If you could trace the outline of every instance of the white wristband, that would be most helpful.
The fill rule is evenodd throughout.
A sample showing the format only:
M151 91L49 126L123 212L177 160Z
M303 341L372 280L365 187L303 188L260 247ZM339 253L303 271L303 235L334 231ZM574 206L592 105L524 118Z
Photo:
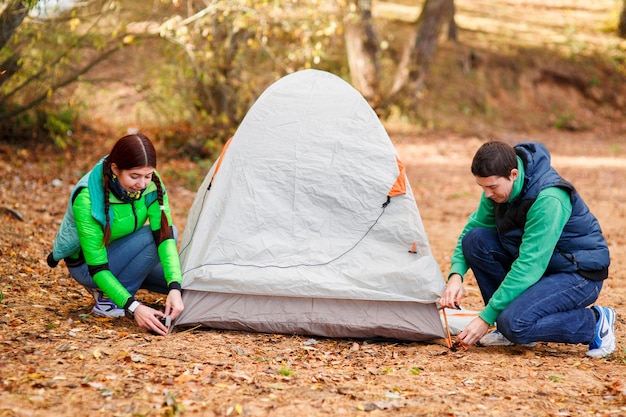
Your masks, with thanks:
M131 303L127 310L131 315L134 315L135 311L139 305L141 305L142 304L138 301L136 300Z

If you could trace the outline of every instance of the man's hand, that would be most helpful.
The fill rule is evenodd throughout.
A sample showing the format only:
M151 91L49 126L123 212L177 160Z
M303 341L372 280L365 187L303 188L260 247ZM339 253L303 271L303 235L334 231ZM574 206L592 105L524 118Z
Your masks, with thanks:
M442 307L455 309L460 307L461 300L465 293L464 287L462 281L462 277L458 274L452 274L449 279L445 290L442 296L439 301Z
M488 331L491 326L481 318L477 317L478 318L473 319L463 331L457 335L456 339L461 345L465 347L473 345L479 341Z

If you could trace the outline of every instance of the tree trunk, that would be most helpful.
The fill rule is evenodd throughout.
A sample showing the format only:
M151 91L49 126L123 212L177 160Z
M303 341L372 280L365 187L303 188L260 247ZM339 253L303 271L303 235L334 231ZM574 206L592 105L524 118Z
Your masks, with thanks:
M454 4L454 0L452 0L452 11L449 22L448 33L448 40L456 42L458 41L458 31L455 19L455 16L456 8Z
M26 5L20 0L14 0L4 4L4 8L0 13L0 48L4 48L7 43L24 19L28 12ZM20 55L14 54L6 58L4 62L0 63L0 86L8 80L19 70Z
M366 99L374 109L380 103L379 82L379 70L378 61L379 49L377 37L373 27L371 9L371 0L349 0L348 5L348 12L344 19L346 48L352 84Z
M4 47L15 31L20 25L28 12L28 9L24 2L20 0L12 0L5 4L4 8L0 13L0 48Z
M445 24L453 21L454 11L454 5L453 0L426 0L422 11L417 21L417 34L415 40L407 44L402 53L396 76L391 92L392 97L396 96L400 91L404 91L409 101L408 106L413 114L417 113L418 96L435 53L441 31Z
M620 16L618 26L618 33L620 37L625 38L626 38L626 0L624 0L623 5L623 7Z

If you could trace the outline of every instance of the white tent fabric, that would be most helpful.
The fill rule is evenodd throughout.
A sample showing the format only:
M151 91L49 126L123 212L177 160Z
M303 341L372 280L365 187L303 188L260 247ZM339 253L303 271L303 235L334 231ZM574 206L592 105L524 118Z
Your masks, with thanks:
M189 213L181 244L185 310L174 325L205 325L209 327L353 337L390 337L420 340L444 336L435 304L444 289L444 281L436 261L432 255L415 200L392 143L374 111L357 91L337 76L319 70L305 70L284 77L268 88L251 108L226 148L203 182ZM387 197L399 178L407 182L405 194ZM378 322L371 306L382 311L387 318ZM356 305L348 310L333 311L329 303L338 306ZM407 330L393 330L399 321L408 321ZM359 327L355 334L349 329Z

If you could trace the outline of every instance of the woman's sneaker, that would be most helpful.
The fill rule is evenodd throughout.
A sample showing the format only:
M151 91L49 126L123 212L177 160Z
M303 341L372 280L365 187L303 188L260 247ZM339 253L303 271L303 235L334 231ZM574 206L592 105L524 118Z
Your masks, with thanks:
M96 315L102 317L107 317L114 318L121 317L125 316L125 311L123 308L119 308L116 304L101 291L97 289L90 289L95 300L95 304L91 311Z
M616 347L616 343L614 330L615 316L615 312L613 308L607 307L594 306L593 308L599 313L599 319L596 324L595 336L593 340L589 345L589 349L586 353L587 356L595 358L602 358L612 353Z
M482 339L477 343L482 346L508 346L517 345L509 340L497 330L496 330L491 333L486 334ZM518 346L532 347L536 346L536 342L532 342L527 344L521 344Z

